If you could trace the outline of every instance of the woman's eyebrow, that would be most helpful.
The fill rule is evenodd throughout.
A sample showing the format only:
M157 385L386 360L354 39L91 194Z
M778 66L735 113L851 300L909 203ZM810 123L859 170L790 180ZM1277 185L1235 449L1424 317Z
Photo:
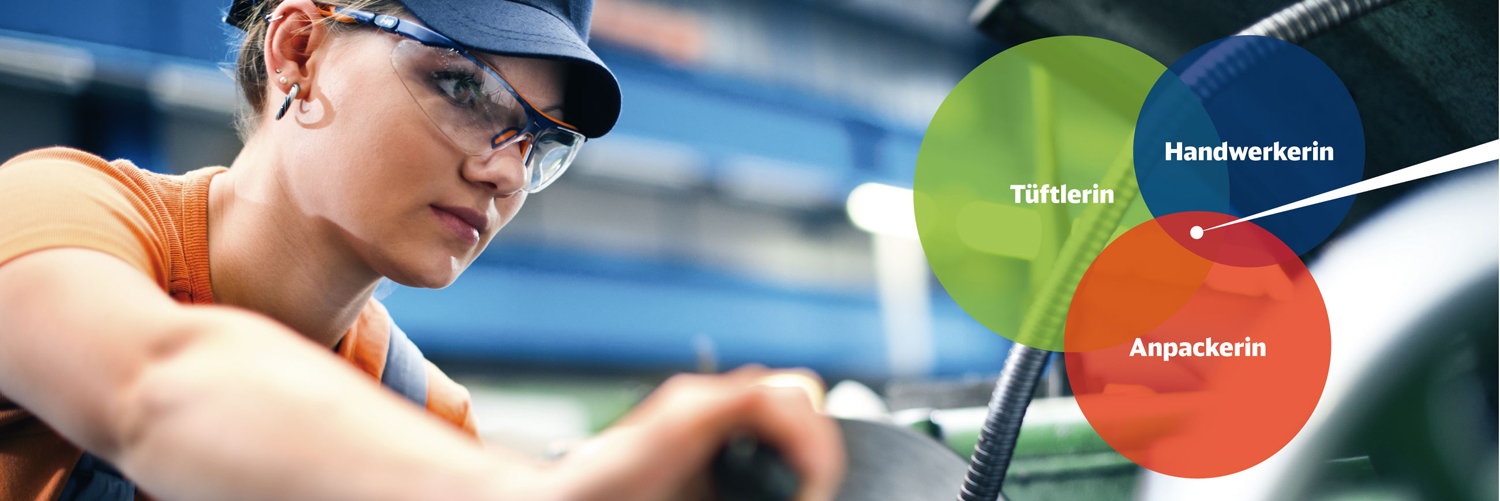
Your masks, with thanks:
M474 54L474 57L480 61L486 66L504 78L504 73L496 64L480 54ZM539 111L550 114L562 111L563 107L563 103L557 103L544 107L538 107L534 104L531 105ZM526 95L520 92L520 89L513 88L516 92L524 97ZM511 83L507 79L507 84Z

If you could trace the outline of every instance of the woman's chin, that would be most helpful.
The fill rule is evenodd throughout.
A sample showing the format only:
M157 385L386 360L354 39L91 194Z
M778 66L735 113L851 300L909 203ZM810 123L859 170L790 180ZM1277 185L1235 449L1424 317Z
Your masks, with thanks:
M467 267L467 263L455 257L448 257L438 262L413 263L409 266L400 266L394 270L385 270L382 275L394 282L404 286L418 288L440 289L452 284Z

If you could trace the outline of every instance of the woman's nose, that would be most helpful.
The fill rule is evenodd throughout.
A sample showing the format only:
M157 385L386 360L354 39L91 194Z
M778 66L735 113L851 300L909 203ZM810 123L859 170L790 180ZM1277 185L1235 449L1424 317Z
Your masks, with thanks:
M509 196L522 190L526 184L526 178L523 157L524 152L529 143L523 140L486 155L467 157L463 167L463 175L469 182L477 184L492 192L496 196Z

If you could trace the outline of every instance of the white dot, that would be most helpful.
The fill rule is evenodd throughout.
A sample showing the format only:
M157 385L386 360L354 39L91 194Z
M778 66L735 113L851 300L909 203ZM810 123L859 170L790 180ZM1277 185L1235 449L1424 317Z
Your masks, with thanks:
M1190 229L1190 234L1191 238L1195 239L1201 239L1204 233L1203 227L1199 226L1195 226Z

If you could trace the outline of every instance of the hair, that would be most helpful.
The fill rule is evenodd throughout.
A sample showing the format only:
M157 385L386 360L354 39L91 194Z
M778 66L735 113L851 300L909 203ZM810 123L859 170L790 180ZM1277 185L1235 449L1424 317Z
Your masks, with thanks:
M245 33L239 44L237 60L233 75L249 107L236 116L235 127L242 140L249 139L266 108L265 95L268 82L267 68L264 62L265 44L270 22L266 19L280 4L283 0L262 0L254 3L245 19L237 27ZM319 3L363 10L375 13L398 16L408 14L407 9L396 0L320 0ZM321 21L335 33L355 29L354 27L325 18Z

